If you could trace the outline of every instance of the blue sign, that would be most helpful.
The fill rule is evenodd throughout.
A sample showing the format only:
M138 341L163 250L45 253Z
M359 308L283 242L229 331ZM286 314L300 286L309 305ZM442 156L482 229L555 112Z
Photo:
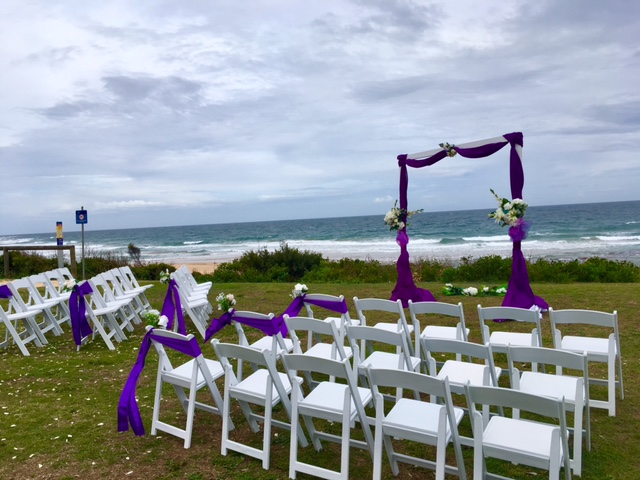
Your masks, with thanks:
M87 214L87 210L76 210L76 224L87 224L88 217Z

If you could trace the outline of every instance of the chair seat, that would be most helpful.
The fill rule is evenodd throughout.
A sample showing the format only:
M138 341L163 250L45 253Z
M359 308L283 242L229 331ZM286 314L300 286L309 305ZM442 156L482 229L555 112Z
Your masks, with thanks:
M579 380L577 377L547 374L543 373L526 371L521 374L519 390L525 392L559 399L564 398L568 404L575 405L576 399L576 386Z
M332 345L328 343L316 343L303 354L319 358L336 359L340 360L337 350L335 350L335 354L336 355L332 356ZM347 359L352 357L352 351L351 347L344 346L344 351Z
M267 369L258 369L248 377L234 386L229 387L229 391L234 398L247 401L256 404L264 406L267 390L267 385L270 384L269 375ZM278 372L281 381L287 394L291 393L291 385L286 374ZM280 398L277 391L272 385L272 406L278 405Z
M341 421L343 413L344 399L345 391L349 388L348 385L332 382L321 382L318 386L307 395L304 399L299 402L300 413L305 414L305 411L312 411L314 417L321 418L331 421ZM357 390L361 399L361 403L365 406L372 400L372 393L368 388L358 387ZM356 407L352 398L350 401L350 417L352 421L357 414Z
M581 354L586 351L589 356L599 356L606 357L609 350L609 339L607 338L579 337L581 336L564 336L561 341L561 349L571 351ZM614 344L614 353L615 351L615 341Z
M490 334L490 342L491 346L497 345L506 347L509 344L515 346L532 346L533 336L531 333L526 333L508 332L496 331Z
M168 372L163 373L163 378L165 382L178 385L185 387L189 387L191 381L195 360L192 359ZM213 380L214 380L224 375L224 370L220 362L210 359L204 359L211 373ZM196 389L200 389L206 384L206 380L200 369L197 368Z
M271 351L273 344L273 339L269 336L265 336L254 342L249 347L262 351L266 350ZM284 338L284 343L286 348L286 352L293 352L293 341L288 338ZM277 347L277 355L281 355L283 350L283 349L279 344Z
M406 398L401 398L395 405L383 421L383 427L387 435L395 436L397 432L403 432L402 436L406 438L407 431L420 435L430 435L437 436L438 431L440 411L444 408L441 404L432 403ZM455 423L459 424L464 415L464 410L460 408L454 407ZM446 440L449 441L451 434L449 422L446 423Z
M492 456L506 460L516 461L513 453L518 453L529 458L534 458L547 463L551 455L551 442L553 431L560 427L531 421L519 420L493 415L484 431L483 436L484 449L491 452ZM510 450L500 455L495 452L503 449Z
M482 364L458 361L454 360L446 360L436 377L442 380L448 377L450 384L457 387L464 386L467 382L471 385L478 386L484 385L484 372L487 367ZM501 367L495 367L496 379L501 375Z
M369 365L371 368L398 369L401 365L404 370L406 366L400 354L379 351L375 351L359 364L359 369L366 370ZM422 361L416 357L409 357L411 362L412 369L415 371L419 366Z
M431 325L427 325L423 330L420 337L429 338L435 338L454 339L454 340L458 339L458 331L457 327L443 326ZM467 338L471 330L469 328L466 329Z
M374 325L374 328L378 328L383 329L389 331L396 332L400 331L399 329L399 325L395 323L378 323ZM413 325L408 325L408 328L409 334L412 334L414 329Z

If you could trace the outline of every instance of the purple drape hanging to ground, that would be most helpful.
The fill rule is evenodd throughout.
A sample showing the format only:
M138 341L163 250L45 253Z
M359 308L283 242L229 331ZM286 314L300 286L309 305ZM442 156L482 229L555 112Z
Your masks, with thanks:
M484 142L478 142L467 148L463 146L453 148L459 155L469 158L480 158L488 156L498 151L508 144L510 145L510 184L512 198L522 198L522 192L524 184L524 174L519 151L523 145L523 135L519 132L515 132ZM541 298L534 295L530 285L525 259L522 253L520 241L513 241L513 248L512 272L507 291L502 306L525 308L536 306L544 310L548 309L548 304ZM399 231L397 241L401 248L401 252L397 262L398 281L391 295L392 300L401 299L404 307L408 306L408 300L417 301L436 301L430 291L416 287L413 279L407 247L409 239L405 228ZM400 183L399 192L401 209L408 210L407 192L408 188L408 174L407 167L420 168L433 165L448 156L448 149L442 149L421 159L410 159L406 153L397 157L400 170Z

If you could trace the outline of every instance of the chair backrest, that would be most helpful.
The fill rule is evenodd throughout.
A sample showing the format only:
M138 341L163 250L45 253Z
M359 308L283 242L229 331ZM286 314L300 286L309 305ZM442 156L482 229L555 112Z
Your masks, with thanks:
M298 354L303 353L300 340L297 333L299 331L308 331L310 336L329 337L332 345L332 358L342 360L347 358L338 330L333 322L326 322L309 317L295 316L297 317L290 317L285 314L284 319L291 337L294 343L294 353Z
M489 327L485 322L491 320L496 320L500 321L507 320L513 320L519 322L526 322L535 324L535 339L538 343L533 346L542 346L541 326L540 319L541 315L539 311L534 309L526 309L514 307L504 307L500 306L492 307L484 307L478 305L478 312L483 340L484 343L489 342L489 337L490 331ZM494 330L501 330L495 328L500 322L494 323Z
M417 315L437 315L451 317L458 320L459 323L455 326L460 330L460 336L463 340L468 341L462 301L457 304L455 304L440 302L431 302L427 301L421 302L414 302L410 299L408 302L409 309L413 324L420 330L420 323Z
M557 349L541 347L511 346L507 346L507 353L509 371L516 370L515 362L533 364L532 370L537 372L537 365L539 364L560 366L561 367L582 372L586 380L588 377L588 364L586 355L576 353Z
M35 303L32 298L30 290L30 284L26 278L19 279L15 279L7 284L12 293L11 299L8 299L16 312L26 312L30 306L35 305Z
M564 442L566 447L566 421L564 400L560 400L527 393L500 387L494 387L465 385L465 390L469 407L473 414L476 404L495 406L501 407L514 408L550 418L558 419L565 434ZM568 448L566 448L567 456L568 458Z
M405 334L402 332L397 332L365 326L351 326L347 325L347 333L354 355L354 368L367 357L367 351L371 349L375 350L376 344L382 344L390 346L394 346L400 349L399 363L398 368L405 368L409 370L413 370ZM360 340L360 346L357 345Z
M276 316L272 313L267 314L251 311L243 311L237 310L236 314L245 318L271 323ZM241 323L233 320L233 324L239 337L239 345L249 346L251 342L248 339ZM285 348L283 336L279 333L272 336L272 346L271 351L277 351L277 345L281 348Z
M493 352L489 343L485 345L459 340L431 338L421 338L422 347L427 356L427 361L430 375L434 376L437 374L436 369L436 360L433 353L445 353L456 354L458 358L466 357L472 359L482 360L486 367L492 385L498 386L498 381L494 361Z
M120 267L120 270L129 282L129 283L135 287L140 287L140 285L137 280L133 272L130 267L131 266L125 265L127 266Z
M367 326L366 312L371 312L372 316L376 312L383 312L397 315L396 322L400 330L401 328L407 339L407 343L412 352L419 356L419 352L414 351L414 346L412 342L410 330L407 321L401 299L394 301L386 299L372 298L359 299L358 297L354 297L353 299L360 322L360 326ZM417 336L420 332L415 332ZM414 330L416 329L414 324Z
M555 310L549 307L549 313L554 344L557 348L559 330L557 326L563 324L572 324L593 325L591 326L613 329L612 333L615 338L615 343L618 355L620 355L620 341L619 332L617 310L610 313L592 310L572 309Z

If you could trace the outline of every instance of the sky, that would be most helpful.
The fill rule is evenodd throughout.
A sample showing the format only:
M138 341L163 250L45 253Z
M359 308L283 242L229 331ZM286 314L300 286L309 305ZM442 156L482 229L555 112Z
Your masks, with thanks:
M461 144L518 131L523 132L524 198L530 205L543 205L640 200L640 3L635 0L513 0L423 0L241 0L139 1L1 0L0 15L0 235L55 231L56 222L62 221L65 231L80 231L74 212L82 207L88 211L88 230L385 214L398 196L397 155L435 149L442 142ZM490 189L509 197L508 148L485 159L467 159L457 156L430 167L409 170L409 210L442 211L496 207Z

